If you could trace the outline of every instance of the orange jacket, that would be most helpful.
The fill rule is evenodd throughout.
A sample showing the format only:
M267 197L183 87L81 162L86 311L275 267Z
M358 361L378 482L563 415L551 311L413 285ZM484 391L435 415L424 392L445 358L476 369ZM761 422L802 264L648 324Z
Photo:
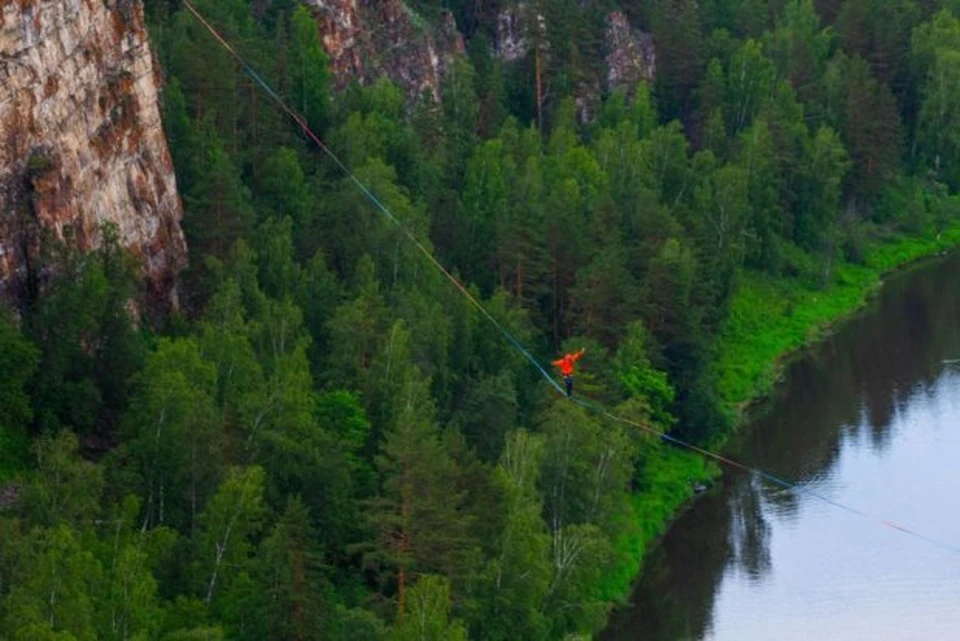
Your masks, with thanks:
M575 353L569 353L565 355L560 359L553 361L552 365L559 367L563 376L569 376L573 374L574 368L574 363L581 358L584 352L583 348Z

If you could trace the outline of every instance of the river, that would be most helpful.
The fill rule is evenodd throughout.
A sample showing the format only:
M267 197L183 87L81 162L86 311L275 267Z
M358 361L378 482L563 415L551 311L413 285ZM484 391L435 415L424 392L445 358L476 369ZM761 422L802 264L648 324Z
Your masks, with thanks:
M819 641L960 640L960 553L911 537L872 518L863 518L805 494L782 490L745 473L727 469L722 483L704 495L674 523L660 544L649 554L629 605L614 614L601 640ZM936 540L960 549L960 254L890 277L868 309L791 365L773 397L728 447L728 454L747 464L798 483L837 502L905 526Z

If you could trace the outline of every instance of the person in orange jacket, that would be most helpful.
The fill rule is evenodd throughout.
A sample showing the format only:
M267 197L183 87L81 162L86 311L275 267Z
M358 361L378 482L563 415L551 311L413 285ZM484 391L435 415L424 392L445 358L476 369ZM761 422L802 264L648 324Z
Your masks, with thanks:
M552 362L552 365L559 367L565 383L568 397L572 397L573 385L573 381L574 363L582 357L586 348L581 348L578 352L565 354L562 358Z

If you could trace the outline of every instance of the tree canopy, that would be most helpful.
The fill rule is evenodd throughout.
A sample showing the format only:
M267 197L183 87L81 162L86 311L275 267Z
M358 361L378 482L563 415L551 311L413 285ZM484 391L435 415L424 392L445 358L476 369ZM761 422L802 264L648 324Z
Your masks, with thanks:
M618 595L610 584L641 548L642 498L666 491L651 470L669 457L664 445L556 396L534 367L319 150L315 149L177 2L146 1L154 47L165 74L163 117L183 198L191 265L181 278L181 313L154 325L139 317L137 266L109 228L102 249L83 255L68 237L44 254L38 293L16 317L0 316L0 481L15 477L20 498L0 511L0 639L555 639L596 634ZM315 17L306 5L285 1L195 0L198 7L329 144L364 184L541 364L585 346L576 393L705 446L728 434L737 415L719 393L714 369L719 338L744 273L829 288L839 263L861 261L864 238L944 228L956 214L952 193L960 186L960 21L957 3L707 1L528 1L516 18L531 47L519 60L505 61L494 50L498 11L516 5L473 0L408 2L415 23L426 30L449 10L469 42L445 76L438 101L409 99L386 78L335 93ZM657 79L630 92L604 93L606 16L617 8L656 37Z

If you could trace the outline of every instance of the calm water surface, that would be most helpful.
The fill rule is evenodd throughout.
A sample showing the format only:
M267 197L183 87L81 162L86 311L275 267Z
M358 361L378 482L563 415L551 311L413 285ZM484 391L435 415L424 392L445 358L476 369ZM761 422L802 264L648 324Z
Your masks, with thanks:
M798 495L758 481L747 474L727 472L723 486L712 490L674 524L659 548L651 554L630 606L615 614L603 640L677 641L681 640L742 641L960 640L960 556L802 494ZM802 484L838 502L899 523L960 549L960 255L891 278L869 310L790 368L775 398L729 450L741 461Z

